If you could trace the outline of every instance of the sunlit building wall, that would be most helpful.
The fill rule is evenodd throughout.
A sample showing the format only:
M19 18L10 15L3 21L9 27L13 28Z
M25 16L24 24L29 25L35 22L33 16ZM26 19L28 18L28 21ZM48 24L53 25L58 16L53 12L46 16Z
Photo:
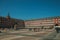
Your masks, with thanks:
M43 26L46 27L52 27L56 24L60 25L60 17L58 16L56 17L51 17L38 19L28 20L25 21L25 27L28 28L38 28L39 26L39 28Z

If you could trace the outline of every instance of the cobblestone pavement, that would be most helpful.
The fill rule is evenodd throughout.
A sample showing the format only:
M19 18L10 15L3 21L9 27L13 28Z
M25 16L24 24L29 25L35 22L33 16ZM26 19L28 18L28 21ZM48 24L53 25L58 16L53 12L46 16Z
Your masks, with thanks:
M55 31L52 32L46 36L41 39L43 40L60 40L60 33L58 33Z
M60 36L60 33L56 33L53 29L53 31L51 30L47 30L49 31L45 31L35 32L23 31L19 31L15 32L17 31L13 32L5 33L4 35L4 33L0 35L0 40L55 40L53 39L59 40Z

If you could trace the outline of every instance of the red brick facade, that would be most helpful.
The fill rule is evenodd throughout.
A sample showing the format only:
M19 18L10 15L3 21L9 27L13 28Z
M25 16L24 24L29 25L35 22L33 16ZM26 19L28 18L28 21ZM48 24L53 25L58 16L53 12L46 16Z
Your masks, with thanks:
M16 29L17 28L24 28L25 27L24 20L19 19L21 20L12 18L6 17L0 17L0 28L14 28L14 25L17 25Z

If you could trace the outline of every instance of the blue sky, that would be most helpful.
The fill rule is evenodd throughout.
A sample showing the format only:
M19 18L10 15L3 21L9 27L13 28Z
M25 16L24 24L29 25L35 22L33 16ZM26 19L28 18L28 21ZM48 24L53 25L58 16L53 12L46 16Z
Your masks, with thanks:
M14 18L26 20L31 19L43 18L47 17L56 16L60 16L60 0L0 0L0 16L4 16L4 17L8 15L8 11L9 12L11 17Z

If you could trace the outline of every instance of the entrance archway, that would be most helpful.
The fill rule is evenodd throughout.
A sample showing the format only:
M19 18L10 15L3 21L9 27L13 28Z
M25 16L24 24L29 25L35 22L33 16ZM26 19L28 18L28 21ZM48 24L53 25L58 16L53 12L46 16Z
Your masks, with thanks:
M55 24L55 26L58 26L58 24Z

